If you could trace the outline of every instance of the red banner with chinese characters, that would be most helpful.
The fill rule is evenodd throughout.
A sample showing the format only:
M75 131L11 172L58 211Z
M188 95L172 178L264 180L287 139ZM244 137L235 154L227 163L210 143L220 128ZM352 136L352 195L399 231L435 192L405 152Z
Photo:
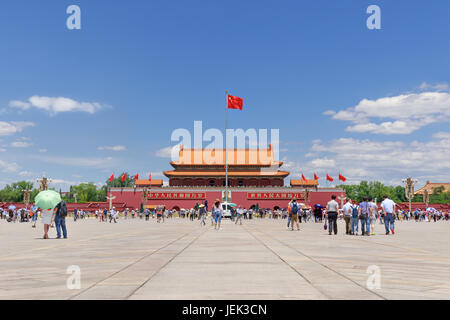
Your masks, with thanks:
M301 201L305 200L305 194L303 193L247 193L247 199L256 200L290 200L294 198Z
M177 199L188 200L202 200L206 199L206 193L190 192L183 193L163 192L149 192L148 195L148 199L160 200L164 199L171 200Z

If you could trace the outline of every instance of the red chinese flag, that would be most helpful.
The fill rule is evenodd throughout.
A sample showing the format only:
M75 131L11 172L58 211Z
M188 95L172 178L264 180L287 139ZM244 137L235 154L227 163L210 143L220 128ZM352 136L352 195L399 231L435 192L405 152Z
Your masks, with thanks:
M111 182L114 180L114 174L112 174L109 179L108 181Z
M149 178L150 182L152 180L151 176L151 173L149 173Z
M314 173L314 178L315 180L319 180L320 178L315 174Z
M127 178L127 174L124 174L122 177L121 181L124 182L125 182Z
M330 177L328 173L327 175L327 180L331 182L335 181L334 180L331 176Z
M340 180L344 182L346 182L347 178L343 176L340 174L339 175L339 180Z
M302 175L302 180L305 181L307 180L303 174Z
M134 178L134 179L136 182L139 178L139 174L136 174Z
M237 109L242 110L243 108L243 99L238 97L228 95L228 109Z

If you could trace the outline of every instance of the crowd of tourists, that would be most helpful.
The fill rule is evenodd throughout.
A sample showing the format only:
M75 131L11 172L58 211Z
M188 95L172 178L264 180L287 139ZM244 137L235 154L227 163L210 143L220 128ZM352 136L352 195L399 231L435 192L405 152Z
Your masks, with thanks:
M229 207L230 214L229 218L233 223L242 225L244 220L260 219L287 220L287 230L300 230L300 223L322 223L330 235L338 233L338 220L345 220L345 234L350 235L359 235L366 236L375 235L375 224L381 224L385 226L386 234L395 234L395 221L437 222L449 220L449 212L441 211L431 208L409 212L395 208L396 204L386 196L379 207L371 197L364 197L361 202L347 198L344 205L340 207L334 195L325 207L318 204L312 207L308 207L294 199L287 204L287 208L264 209L253 206L247 209L241 206ZM196 204L192 209L168 209L162 206L151 209L132 209L126 208L122 210L113 207L109 210L105 209L88 210L74 209L70 216L74 222L87 219L95 219L99 222L118 223L119 219L130 220L138 219L148 221L156 219L156 223L163 223L168 219L176 217L190 221L198 221L202 226L206 226L208 216L211 220L211 224L215 229L220 230L224 212L224 208L218 198L210 210L207 201ZM17 209L12 205L7 209L0 208L0 219L5 220L10 223L30 223L35 229L37 220L41 219L44 225L44 238L48 239L48 229L57 226L57 238L67 238L65 219L68 215L66 204L63 200L54 210L41 210L36 207Z

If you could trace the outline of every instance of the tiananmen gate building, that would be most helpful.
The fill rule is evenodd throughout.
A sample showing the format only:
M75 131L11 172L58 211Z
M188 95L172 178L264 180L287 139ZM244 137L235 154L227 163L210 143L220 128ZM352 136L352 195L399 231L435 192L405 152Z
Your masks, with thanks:
M286 208L289 201L293 198L308 205L320 204L325 205L330 199L333 194L339 197L345 197L344 189L326 188L320 188L317 180L291 180L289 186L285 186L285 180L291 173L282 170L283 162L275 160L273 149L270 145L268 149L235 149L228 150L227 161L224 149L192 149L180 148L178 160L170 162L173 170L164 172L164 174L169 180L168 186L163 186L163 180L137 180L134 188L112 188L109 194L115 197L112 204L117 208L140 208L141 204L149 208L164 206L168 209L189 209L200 203L208 202L210 208L216 199L225 200L226 173L226 162L228 165L229 201L247 208L257 204L261 208L273 209L277 207Z

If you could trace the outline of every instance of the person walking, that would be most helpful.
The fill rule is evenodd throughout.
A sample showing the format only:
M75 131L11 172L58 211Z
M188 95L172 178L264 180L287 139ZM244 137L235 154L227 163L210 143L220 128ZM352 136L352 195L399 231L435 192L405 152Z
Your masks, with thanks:
M239 221L241 226L242 224L242 219L244 210L243 209L241 206L238 206L236 213L236 219L235 224L238 224Z
M202 205L199 205L199 210L200 224L204 226L206 226L206 208L204 204L200 204Z
M326 212L328 217L329 231L329 235L332 235L333 231L336 236L338 232L337 225L337 220L339 208L339 204L336 200L336 195L333 195L331 201L328 202L326 208Z
M368 202L369 200L369 228L368 232L372 235L375 235L375 228L377 217L377 208L378 210L376 203L374 202L372 197L369 197Z
M214 217L215 225L215 229L216 229L220 230L221 226L221 222L223 213L223 210L220 205L220 200L217 199L212 209L212 214Z
M346 234L349 235L352 233L351 223L352 211L352 206L351 199L347 198L347 202L346 203L343 207L343 211L344 219L346 226Z
M287 215L288 220L287 225L287 230L289 230L291 221L291 209L292 199L288 204L287 210L288 212L288 217Z
M48 232L52 223L54 212L56 209L57 208L53 209L42 210L42 222L44 225L44 234L43 239L49 239Z
M63 235L64 239L67 239L66 217L67 215L67 206L65 201L61 201L56 207L55 216L55 222L57 233L57 239L61 239L61 228Z
M110 217L109 222L111 223L113 220L115 224L116 222L117 224L116 218L116 214L115 207L113 207L110 211Z
M32 228L36 228L36 223L38 218L39 212L38 208L32 208L31 213L32 211Z
M359 206L356 200L351 201L353 202L351 206L352 213L351 218L351 235L357 235L358 233L358 222L359 210Z
M386 236L390 234L390 231L394 236L395 232L394 217L395 209L396 205L394 201L390 199L386 194L383 198L384 198L383 203L382 201L381 205L384 215L384 219L386 232Z
M298 203L296 202L296 198L294 198L290 204L291 209L290 211L290 215L291 231L295 230L294 229L294 223L296 223L297 229L297 231L300 231L299 216L300 209Z
M360 207L359 212L359 218L361 225L361 235L364 236L366 235L369 236L370 227L369 214L370 208L367 197L363 197L362 201L359 206Z

